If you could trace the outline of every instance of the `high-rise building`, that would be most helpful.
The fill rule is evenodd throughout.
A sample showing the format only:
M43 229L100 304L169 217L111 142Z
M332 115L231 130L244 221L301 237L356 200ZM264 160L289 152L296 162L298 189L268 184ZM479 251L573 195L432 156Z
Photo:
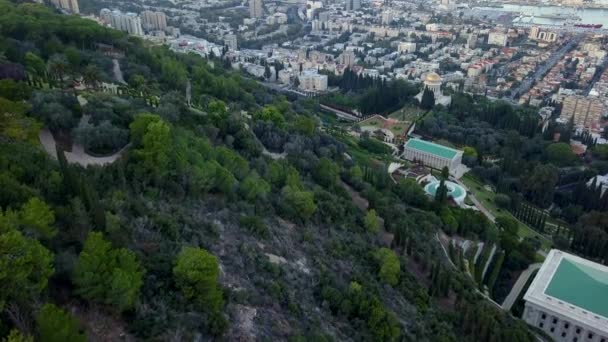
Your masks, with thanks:
M79 11L79 7L78 0L51 0L51 3L55 6L59 8L76 14L80 13Z
M324 6L323 1L315 0L307 0L306 3L306 17L310 20L314 19L316 13L320 12L323 7Z
M531 28L529 35L529 39L537 39L540 32L540 27L536 26L535 26Z
M133 13L128 13L124 15L125 19L123 20L126 20L127 32L132 35L136 35L140 36L143 35L143 31L141 19L137 14Z
M541 31L541 28L537 26L531 28L528 38L532 40L538 40L546 42L554 42L558 39L557 33L548 31Z
M298 78L299 82L300 82L299 87L302 90L314 92L322 92L327 90L328 84L328 76L324 75L318 74L316 70L304 70Z
M562 110L560 118L564 120L568 120L573 119L575 125L589 128L593 128L597 127L603 114L607 111L600 99L596 98L571 95L573 96L566 96L563 101L562 106Z
M473 33L470 33L467 39L467 44L468 48L473 49L476 47L477 42L478 38L477 34Z
M330 12L326 11L322 12L321 11L318 15L318 18L321 23L325 23L329 21L330 16Z
M145 10L140 15L142 21L142 25L145 30L160 30L165 31L167 28L167 21L165 13L161 12L157 12Z
M387 10L382 13L381 18L382 25L389 25L393 20L393 13L391 10Z
M554 32L543 31L538 34L538 39L542 41L549 42L555 42L557 39L557 34Z
M507 34L501 31L493 31L489 33L488 38L488 44L491 45L496 45L502 47L506 46L508 38Z
M345 7L347 11L355 11L360 9L361 7L361 0L345 0Z
M415 42L400 42L398 45L398 52L401 53L413 53L417 50L416 49L417 46Z
M250 17L253 18L259 18L263 17L263 0L249 0L249 7Z
M339 57L339 63L345 65L350 66L354 65L356 61L356 57L353 51L344 51Z
M238 45L237 36L234 34L229 34L224 37L224 45L228 47L228 49L234 51L238 50Z
M143 35L143 30L141 20L141 18L134 13L123 13L117 10L111 11L108 9L102 9L100 12L100 16L103 21L115 29L127 32L132 35L136 35L140 36Z

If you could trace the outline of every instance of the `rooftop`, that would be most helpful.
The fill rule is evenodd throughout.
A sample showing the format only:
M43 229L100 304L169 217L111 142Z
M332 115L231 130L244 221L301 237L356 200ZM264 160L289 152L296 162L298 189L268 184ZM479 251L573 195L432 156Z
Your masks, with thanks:
M565 252L554 249L550 251L524 297L525 302L537 305L550 312L554 312L575 321L588 329L598 331L604 334L608 334L608 267Z
M449 159L453 159L460 151L446 147L441 145L426 141L414 138L407 141L404 147L415 149L424 152L436 155L442 158Z
M564 258L563 257L549 284L544 293L548 295L577 306L583 309L593 313L608 317L608 271L595 268Z

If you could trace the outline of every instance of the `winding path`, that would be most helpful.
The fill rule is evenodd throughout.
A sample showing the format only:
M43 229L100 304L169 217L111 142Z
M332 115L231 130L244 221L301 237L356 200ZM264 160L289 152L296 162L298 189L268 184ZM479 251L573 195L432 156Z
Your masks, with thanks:
M67 161L73 164L78 164L84 167L92 165L102 166L108 164L112 164L121 157L125 150L129 149L130 144L127 145L120 150L113 154L108 156L100 157L91 156L85 152L83 146L78 144L73 144L72 151L64 153ZM57 158L56 151L56 142L52 133L46 128L40 130L39 139L45 151L53 158Z
M520 275L518 279L512 288L510 292L503 302L502 307L504 310L509 311L519 296L521 291L522 291L531 275L541 267L543 263L535 263L537 264L532 264L524 271Z
M479 210L492 222L495 222L496 217L486 208L483 205L475 196L469 189L465 184L458 179L453 180L467 191L467 196L475 206Z

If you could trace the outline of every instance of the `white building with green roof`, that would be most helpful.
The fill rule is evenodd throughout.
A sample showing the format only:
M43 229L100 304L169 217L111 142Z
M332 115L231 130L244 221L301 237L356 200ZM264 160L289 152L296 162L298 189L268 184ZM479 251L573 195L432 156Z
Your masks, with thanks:
M608 342L608 267L590 261L558 250L551 250L524 297L525 307L523 318L527 323L543 330L556 341L579 342Z
M437 169L443 169L443 167L447 167L450 171L452 173L459 169L462 164L462 159L463 151L461 151L420 139L412 138L407 141L404 146L404 151L403 158L409 161L421 163L426 166Z

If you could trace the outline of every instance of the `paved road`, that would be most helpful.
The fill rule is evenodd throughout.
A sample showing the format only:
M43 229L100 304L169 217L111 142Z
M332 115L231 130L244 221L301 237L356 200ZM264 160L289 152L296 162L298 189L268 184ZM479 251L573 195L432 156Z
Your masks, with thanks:
M522 81L520 85L516 89L511 92L510 100L514 101L517 98L524 94L538 81L542 79L547 72L569 52L572 48L578 44L583 35L579 34L570 39L553 53L545 62L545 63L539 66L531 77L528 77Z
M86 167L90 165L96 165L101 166L113 163L120 158L125 150L129 148L129 144L119 151L111 155L102 157L95 157L87 154L82 146L77 144L73 144L72 151L64 153L68 162ZM44 149L51 157L56 158L56 142L51 132L46 127L39 133L39 139Z
M531 275L542 266L542 263L535 263L537 264L532 264L524 271L520 275L518 279L512 288L510 292L503 302L502 307L504 310L509 311L519 296Z
M472 192L468 191L468 187L463 183L459 180L455 181L466 190L467 190L467 196L480 211L492 222L495 222L496 217L487 209L483 206L481 202L476 198Z
M492 222L495 222L496 217L487 209L485 208L479 200L477 200L475 196L471 193L467 195L469 198L480 211Z

